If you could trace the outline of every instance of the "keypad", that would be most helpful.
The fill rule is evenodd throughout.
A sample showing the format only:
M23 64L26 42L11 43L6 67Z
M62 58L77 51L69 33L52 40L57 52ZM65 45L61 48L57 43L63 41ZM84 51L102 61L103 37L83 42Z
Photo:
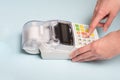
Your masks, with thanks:
M82 47L92 42L97 39L98 39L98 35L97 32L94 31L90 36L89 38L85 38L84 36L88 31L88 26L86 25L73 23L74 32L75 36L75 45L77 48Z

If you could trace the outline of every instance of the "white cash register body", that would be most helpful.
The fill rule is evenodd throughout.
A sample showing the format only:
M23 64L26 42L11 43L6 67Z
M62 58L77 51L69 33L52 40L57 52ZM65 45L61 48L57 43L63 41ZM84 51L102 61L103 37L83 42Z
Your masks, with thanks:
M22 49L24 49L27 53L32 54L40 54L43 59L70 59L69 57L70 53L76 49L84 46L88 44L97 39L98 39L98 34L96 30L93 32L89 38L84 38L82 37L85 32L88 32L88 28L89 26L82 24L73 23L68 21L59 20L43 21L39 21L33 20L35 21L30 21L25 24L23 28L22 35Z

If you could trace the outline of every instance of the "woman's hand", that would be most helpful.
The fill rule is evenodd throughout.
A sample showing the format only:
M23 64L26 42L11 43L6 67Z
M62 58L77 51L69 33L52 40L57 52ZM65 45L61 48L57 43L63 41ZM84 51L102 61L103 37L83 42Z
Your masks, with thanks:
M110 25L117 14L119 12L120 8L120 0L98 0L96 5L92 19L89 30L88 36L92 33L97 26L101 27L105 30L103 31L106 31ZM106 19L105 23L103 23L100 21L104 19Z
M87 61L100 60L109 59L119 54L120 54L120 31L115 31L117 32L112 32L107 35L104 37L91 43L92 44L89 44L83 47L78 49L71 54L70 56L73 62L74 60L75 62L78 61L82 62Z

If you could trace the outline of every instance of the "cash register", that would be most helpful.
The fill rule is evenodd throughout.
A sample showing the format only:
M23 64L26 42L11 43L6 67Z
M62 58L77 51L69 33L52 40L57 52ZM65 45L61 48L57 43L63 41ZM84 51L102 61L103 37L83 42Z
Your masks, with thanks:
M69 56L71 52L88 44L98 39L98 34L96 28L94 31L90 36L91 37L83 37L84 34L88 32L88 30L89 26L84 24L75 23L68 21L60 20L56 20L42 21L32 20L34 21L30 21L24 24L22 34L22 49L26 51L27 53L32 54L40 54L43 60L44 59L70 59Z

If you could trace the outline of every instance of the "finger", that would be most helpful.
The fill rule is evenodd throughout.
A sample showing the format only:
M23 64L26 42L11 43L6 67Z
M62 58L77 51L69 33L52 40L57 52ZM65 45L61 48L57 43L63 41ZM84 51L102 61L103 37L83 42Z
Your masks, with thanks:
M99 22L97 25L97 27L105 28L104 27L105 23ZM106 15L102 20L109 18L108 17L108 15ZM95 17L94 15L93 19Z
M87 62L90 61L98 60L98 58L94 56L81 60L78 61L82 62L86 62L87 60Z
M91 45L89 45L91 44L87 45L76 50L72 53L71 52L70 57L71 59L81 54L91 50Z
M97 27L105 28L104 27L105 23L103 22L99 22L97 25ZM108 17L108 15L106 15L102 20L109 18Z
M88 58L79 60L79 62L83 62L90 61L101 60L105 60L107 58L104 58L98 54L94 54L93 52L93 56L92 56Z
M72 59L73 62L75 62L89 58L93 56L94 54L91 53L91 51L84 53L77 56Z
M98 11L96 16L93 20L90 25L88 36L93 32L99 22L104 18L106 14L101 11Z
M93 21L96 17L97 13L99 10L101 3L100 5L101 1L99 0L98 0L96 4L92 18L91 22L93 22ZM93 30L90 30L90 34L89 32L86 37L90 37L89 36L93 31L94 29L93 27Z
M112 22L115 17L116 16L110 15L107 20L104 26L104 31L107 31L108 27L110 26Z
M97 25L97 27L105 28L104 27L105 23L99 22ZM106 15L102 20L109 18L108 17L108 15Z
M100 5L100 1L98 0L95 7L92 18L93 19L91 20L92 22L95 17Z

